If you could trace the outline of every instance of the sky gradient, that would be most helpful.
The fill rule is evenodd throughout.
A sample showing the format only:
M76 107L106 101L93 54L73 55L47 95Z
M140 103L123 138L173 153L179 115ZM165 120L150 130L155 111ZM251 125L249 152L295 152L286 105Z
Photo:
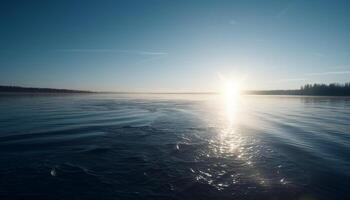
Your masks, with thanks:
M164 0L154 1L91 1L0 1L0 85L17 85L21 86L84 89L102 91L184 92L194 92L217 91L221 76L237 80L245 79L242 83L243 89L293 89L307 83L326 83L337 82L341 83L350 81L350 1L283 0L269 1L168 1Z

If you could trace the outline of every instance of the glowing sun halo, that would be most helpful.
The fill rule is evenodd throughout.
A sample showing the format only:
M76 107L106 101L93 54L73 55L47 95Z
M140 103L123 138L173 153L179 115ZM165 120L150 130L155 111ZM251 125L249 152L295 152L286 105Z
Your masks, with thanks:
M237 100L239 98L240 94L240 88L239 84L238 84L231 80L225 80L225 82L222 87L221 90L221 95L223 95L224 96L226 100L231 101Z

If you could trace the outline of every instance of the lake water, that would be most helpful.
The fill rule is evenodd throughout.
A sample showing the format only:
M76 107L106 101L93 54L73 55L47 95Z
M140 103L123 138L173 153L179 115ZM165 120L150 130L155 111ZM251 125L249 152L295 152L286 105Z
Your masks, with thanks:
M245 96L229 101L219 95L154 95L74 94L70 95L0 95L0 199L7 199L256 199L296 199L305 200L328 199L350 199L350 98L265 96Z

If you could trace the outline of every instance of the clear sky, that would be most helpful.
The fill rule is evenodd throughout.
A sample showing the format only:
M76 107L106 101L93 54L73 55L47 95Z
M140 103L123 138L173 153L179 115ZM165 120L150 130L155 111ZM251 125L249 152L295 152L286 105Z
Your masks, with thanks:
M1 0L0 8L0 85L11 85L116 91L168 91L172 92L187 91L216 91L220 75L235 79L244 79L243 89L292 89L306 83L350 82L350 1L319 0L233 1L212 0L184 1L177 0L141 1L126 0L122 1L84 0L30 1Z

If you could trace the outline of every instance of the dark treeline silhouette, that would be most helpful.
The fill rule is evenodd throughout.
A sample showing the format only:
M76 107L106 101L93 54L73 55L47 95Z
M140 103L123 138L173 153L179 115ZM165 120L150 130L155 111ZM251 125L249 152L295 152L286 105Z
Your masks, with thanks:
M301 95L300 90L260 90L258 91L248 91L242 92L245 94L263 95Z
M303 95L324 96L350 96L350 81L349 83L341 84L337 83L325 84L307 84L303 86L298 90L273 90L253 91L247 91L246 94L268 95Z
M7 93L92 93L89 91L76 90L62 89L42 88L21 87L17 86L0 86L0 92Z
M350 96L350 82L348 83L340 84L336 83L326 84L307 84L296 90L271 90L249 91L245 91L244 94L265 95L302 95L325 96ZM0 86L0 92L3 93L95 93L91 91L75 90L64 89L42 88L20 87L16 86ZM173 92L168 94L174 94ZM193 93L188 93L191 94ZM212 93L207 93L210 94Z
M300 90L300 94L303 95L318 95L337 96L350 96L350 81L349 83L341 84L336 83L326 84L307 84L301 87Z

